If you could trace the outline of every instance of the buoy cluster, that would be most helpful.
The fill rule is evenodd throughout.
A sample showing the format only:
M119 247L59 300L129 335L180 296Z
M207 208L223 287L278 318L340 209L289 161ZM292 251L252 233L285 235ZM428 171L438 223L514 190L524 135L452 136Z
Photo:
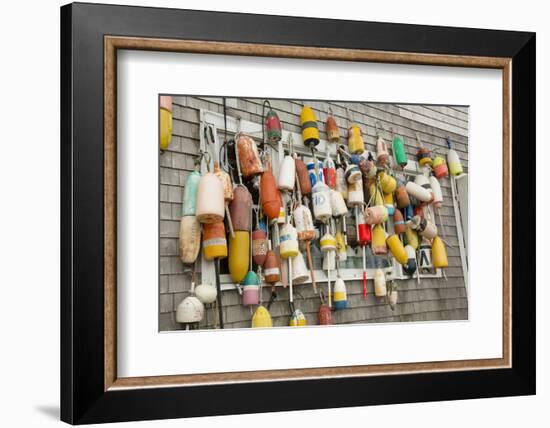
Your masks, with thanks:
M460 160L449 141L448 164L442 155L433 156L417 134L418 148L417 154L418 174L408 175L401 171L409 164L404 137L391 132L390 144L383 139L381 126L377 123L372 152L365 143L365 130L355 123L349 122L347 135L341 137L336 120L330 109L325 128L331 150L324 161L319 160L316 149L320 141L319 125L314 110L305 104L300 115L302 142L311 152L311 157L300 158L294 150L292 134L288 133L285 152L280 154L276 177L273 171L273 161L264 148L282 143L282 122L267 100L264 104L263 140L238 131L232 140L224 143L228 156L224 165L214 161L213 172L199 173L200 162L210 163L208 152L202 154L194 172L188 175L184 191L180 232L180 257L184 264L194 264L202 250L205 259L215 261L217 285L201 284L194 288L193 295L183 300L176 313L177 321L187 324L200 321L205 310L200 306L218 301L218 323L223 329L223 315L219 279L219 260L227 258L229 274L239 290L243 305L251 308L251 327L272 327L270 308L282 286L289 291L289 326L306 326L307 319L294 300L294 285L310 282L320 299L318 324L332 324L332 311L347 308L346 284L340 275L339 265L347 258L349 248L360 248L363 255L363 298L367 297L367 279L372 279L375 296L386 300L393 309L397 303L397 286L394 280L388 280L383 269L376 269L373 278L367 278L366 254L369 247L373 256L393 257L402 267L405 275L420 277L418 270L449 267L441 221L438 227L429 205L440 211L443 201L440 180L463 172ZM313 244L318 246L323 256L323 285L316 280L311 253ZM271 287L273 297L263 305L261 287ZM355 218L354 224L346 224L346 218ZM347 138L347 146L339 144L341 139Z

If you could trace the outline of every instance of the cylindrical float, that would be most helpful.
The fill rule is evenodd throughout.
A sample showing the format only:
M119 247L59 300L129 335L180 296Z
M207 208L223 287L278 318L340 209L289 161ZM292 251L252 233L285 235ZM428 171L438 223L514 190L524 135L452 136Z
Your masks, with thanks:
M406 225L404 220L403 215L399 209L396 209L393 216L394 228L394 230L396 234L400 234L405 233L406 229Z
M172 136L172 115L173 109L171 96L160 96L160 149L164 151L168 148L171 142Z
M380 269L377 269L375 273L374 280L374 292L376 297L382 297L386 296L387 293L386 280L384 272Z
M330 203L330 192L328 186L321 182L317 182L312 190L312 194L313 212L315 219L316 219L322 222L327 222L331 218L332 214L332 209Z
M416 257L416 250L410 245L406 245L405 250L407 254L407 263L403 266L403 270L407 275L412 276L415 272L417 268Z
M457 176L463 173L463 168L459 157L456 151L452 147L452 141L448 138L446 138L447 146L448 144L449 150L447 156L449 169L451 176Z
M416 230L412 229L410 225L407 225L406 236L406 243L414 249L418 249L419 243L419 238L417 233Z
M361 130L358 126L354 124L349 128L348 133L348 149L350 153L356 154L360 154L365 150L364 143Z
M446 251L445 246L442 239L437 235L432 242L432 256L433 266L436 268L444 268L448 267L448 260Z
M286 155L284 158L280 168L278 180L278 188L283 191L292 191L295 185L296 170L294 158L290 155Z
M282 136L282 128L280 120L276 112L270 107L269 102L267 102L269 109L265 117L265 128L267 141L271 143L276 143L280 141Z
M348 183L348 198L347 203L349 207L362 206L364 202L363 184L362 180L360 180L353 183Z
M246 275L242 283L243 287L242 302L244 306L251 306L259 304L260 283L257 275L254 271L249 271Z
M280 281L280 271L279 262L277 256L274 251L270 247L270 243L268 243L268 247L269 247L263 267L263 273L265 282L272 284L274 284Z
M347 306L347 293L345 283L342 278L338 276L335 281L334 284L333 298L334 308L337 310L345 309Z
M392 143L392 149L394 156L395 161L397 165L401 166L403 169L407 165L408 161L407 154L405 150L404 142L402 137L398 135L394 135Z
M384 229L381 224L376 224L372 229L372 241L371 245L373 254L378 255L387 254L387 249Z
M441 187L436 177L432 176L430 176L429 181L430 179L430 184L432 191L434 199L433 200L433 206L436 208L441 208L443 200L443 197Z
M300 121L302 130L302 137L304 145L308 147L313 147L319 144L320 139L317 121L316 117L312 109L308 106L304 106L301 113L300 117Z
M380 166L384 166L388 163L389 155L386 141L379 135L378 136L376 146L377 157L377 161Z
M325 128L328 140L332 143L338 143L340 138L338 125L337 125L336 121L332 115L333 114L329 114L327 118Z
M212 173L207 173L201 177L198 185L196 203L196 214L197 220L201 223L217 223L223 221L225 214L225 203L223 186L220 180Z
M336 185L336 170L335 165L333 160L329 158L327 158L324 163L323 166L323 171L325 179L325 182L329 188L334 189Z
M203 229L203 252L206 260L210 260L227 257L228 253L227 243L224 224L223 222L217 222L219 223L204 224Z
M408 193L405 186L403 184L399 184L395 192L395 197L397 206L399 209L403 209L410 205L410 201Z
M332 212L332 216L336 217L340 217L347 214L348 209L343 197L340 192L330 189L330 203Z
M249 267L250 232L246 231L235 231L235 236L233 237L229 236L228 263L230 275L235 283L241 283L247 274Z
M251 227L252 196L246 187L242 185L239 185L234 188L234 196L233 201L229 204L229 209L232 220L234 231L250 231Z
M307 168L303 160L299 158L295 158L295 166L298 183L302 196L309 196L312 191L312 187Z
M268 249L267 240L267 236L265 231L258 228L252 232L252 254L254 263L259 266L263 266L265 262L267 254Z
M189 264L194 263L198 256L200 250L201 234L201 229L200 224L195 216L185 216L180 219L179 241L180 259L185 264Z
M406 264L408 259L406 251L397 234L393 234L386 239L386 243L392 254L397 261L401 264Z
M298 252L297 256L292 259L292 280L294 284L300 284L306 282L311 281L311 278L305 262L305 260L301 252Z
M289 223L285 223L281 228L280 233L280 247L279 251L282 258L292 258L297 256L299 252L298 246L297 235L296 229Z
M268 310L263 306L258 306L253 315L251 322L251 328L268 328L272 327L272 319Z
M270 169L269 162L268 165L261 177L260 184L260 197L262 204L262 209L269 219L272 220L278 217L281 204L281 199L279 191L277 187L275 178Z
M427 202L431 201L432 197L432 193L428 190L414 182L407 182L405 187L408 193L414 197L418 200L422 202Z
M236 143L241 173L244 178L249 178L262 173L263 171L263 167L260 159L255 141L249 136L242 134L238 136Z
M419 235L427 239L433 239L438 233L436 225L432 222L424 217L414 216L411 220L410 224L411 228L417 231Z
M437 179L441 179L443 178L448 177L449 173L448 168L446 162L444 158L440 156L435 156L437 157L434 157L432 166L434 174Z
M386 207L388 214L388 215L392 216L394 214L395 208L394 202L393 193L386 193L388 194L384 194L383 198L384 202L384 206Z
M197 191L201 176L198 171L194 171L189 174L185 183L183 197L182 205L182 209L181 216L194 216L196 213L196 209Z
M396 189L397 185L395 178L388 174L384 172L379 173L380 182L380 186L384 194L389 194L393 193Z
M364 210L364 214L365 222L370 225L376 225L381 223L387 221L388 217L388 212L385 206L381 205L379 206L375 206L369 207Z

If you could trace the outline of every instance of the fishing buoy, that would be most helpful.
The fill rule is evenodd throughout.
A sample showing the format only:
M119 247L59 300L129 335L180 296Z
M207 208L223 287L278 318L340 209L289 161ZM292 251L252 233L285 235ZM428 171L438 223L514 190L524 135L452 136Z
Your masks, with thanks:
M203 229L203 252L206 260L210 260L227 257L228 251L224 223L220 222L218 223L204 224Z
M307 206L301 204L295 208L293 218L297 233L298 239L302 241L309 241L315 238L315 229L313 223L311 212Z
M265 231L258 228L252 232L252 255L254 262L257 266L262 266L265 262L267 254L268 249L267 240L267 236Z
M322 252L331 252L336 251L336 241L335 237L331 234L327 232L320 239L320 247Z
M285 208L284 208L281 203L280 211L279 209L279 214L277 220L277 224L282 225L286 223L286 215Z
M301 194L306 197L310 195L312 191L312 187L307 168L303 160L299 158L295 158L295 165L296 173Z
M394 230L396 234L401 234L405 233L406 229L406 225L404 220L403 215L399 209L396 209L393 216Z
M330 189L330 203L332 211L332 216L336 217L340 217L346 215L348 211L348 209L343 197L338 191Z
M332 159L328 158L324 161L323 167L323 171L326 185L331 189L334 189L336 185L336 170L334 162Z
M321 182L325 182L322 162L314 159L310 159L306 165L308 171L310 182L312 190L316 183Z
M405 207L403 211L404 217L406 221L410 221L414 215L413 206L411 205L409 205Z
M204 305L199 299L194 296L188 296L181 301L176 310L176 321L179 323L188 324L197 323L201 321L204 315Z
M384 194L383 198L384 202L384 206L386 207L388 213L391 217L394 213L395 209L394 202L393 193L387 193L389 194Z
M345 283L338 275L334 283L334 293L333 297L334 307L337 310L345 309L347 306L347 293Z
M443 178L448 177L449 173L448 168L446 162L444 158L440 156L435 156L437 157L434 157L432 166L434 174L437 179L441 179Z
M160 150L164 151L168 148L171 142L172 136L172 115L173 111L172 98L171 96L160 96Z
M388 211L384 205L379 205L375 206L369 207L364 210L364 214L365 222L370 225L377 225L388 220Z
M423 145L420 139L419 133L417 132L416 131L416 136L418 144L417 156L417 160L419 164L421 167L426 166L431 166L432 164L431 154L429 150L425 147Z
M382 297L386 296L387 293L386 280L384 272L380 269L376 269L375 275L374 278L374 288L375 296L378 297Z
M416 250L410 245L406 245L405 250L407 254L407 263L403 266L403 270L407 275L412 276L415 272L417 268L416 257Z
M275 178L272 173L269 161L268 160L266 169L261 176L260 185L260 197L262 204L262 209L269 219L272 220L278 217L281 205L281 199L279 191L276 184Z
M362 248L362 264L363 272L362 270L363 292L363 298L366 298L367 294L367 277L366 254L366 246L371 242L372 238L371 226L365 223L365 217L362 212L360 214L357 206L355 209L358 237L358 243Z
M302 136L304 145L308 147L313 147L319 145L320 138L316 116L310 106L304 106L301 113L300 117L300 121L302 129Z
M400 183L396 189L395 193L395 197L397 206L399 209L403 209L410 205L410 201L408 193L405 186L401 183Z
M422 173L417 175L414 182L418 185L425 189L432 194L432 190L430 181L427 175L429 171L427 167L425 169L424 167Z
M336 183L335 190L339 192L345 200L347 199L348 195L348 186L347 181L345 177L345 172L343 168L339 167L336 170Z
M388 174L384 172L379 173L380 181L380 186L384 194L389 194L393 193L396 189L397 185L395 178Z
M345 173L346 181L351 184L361 180L362 179L362 175L361 171L357 165L352 163L350 163L346 168Z
M449 150L447 154L447 157L450 174L453 176L457 176L463 173L463 168L459 157L456 151L452 147L452 141L447 136L446 140Z
M344 235L341 231L337 231L336 235L335 235L337 251L338 259L341 263L347 259L347 247L345 241Z
M234 233L232 222L228 206L233 199L233 185L230 177L228 173L221 169L218 162L214 162L214 175L221 181L223 188L225 207L225 212L231 235L235 234Z
M411 228L417 231L420 236L427 239L433 239L438 233L436 225L432 222L424 217L415 216L411 219L410 224Z
M292 314L289 322L289 326L294 327L301 326L305 326L307 325L307 321L305 316L301 310L300 309L296 309Z
M364 203L364 199L363 186L362 179L353 183L348 183L348 198L347 203L349 207L362 206Z
M433 266L436 268L444 268L448 267L448 260L446 251L445 246L442 239L438 235L433 239L432 246L432 256Z
M216 301L217 295L217 291L215 287L210 284L203 283L197 286L194 291L197 298L204 304L210 304Z
M350 247L354 248L358 246L358 233L356 224L347 223L346 226L346 233L347 243Z
M441 208L443 200L443 197L441 187L436 177L432 176L431 175L429 179L431 188L433 195L433 206L436 208Z
M242 302L244 306L248 306L257 305L259 302L259 294L260 284L259 279L256 273L250 270L246 275L242 283L243 287L243 292L242 296L243 298Z
M387 254L387 249L384 229L381 224L376 224L372 229L372 241L371 245L373 254L378 255Z
M201 229L200 224L195 216L185 216L180 219L179 241L180 259L185 264L189 264L194 263L197 258L200 251L201 233Z
M328 140L332 143L338 143L340 138L339 129L335 119L334 118L330 109L329 110L329 114L326 121L325 128Z
M412 229L410 225L407 225L406 236L406 243L414 249L418 249L419 243L419 238L417 233L416 230Z
M391 284L387 291L389 293L387 294L388 304L389 304L391 309L394 310L398 300L398 295L397 286Z
M319 325L332 325L332 312L330 308L327 304L323 303L320 306L318 314L318 319Z
M297 237L297 232L295 228L289 223L285 223L281 228L280 233L280 247L279 251L282 258L289 258L296 257L299 253Z
M273 325L271 316L269 312L265 306L258 306L253 315L251 322L251 328L271 328Z
M377 130L377 141L376 145L377 161L380 166L384 166L388 163L389 155L389 154L386 141L382 138L378 132L378 127Z
M281 123L279 117L275 111L271 107L269 101L264 101L264 108L266 105L269 109L265 116L265 126L266 136L267 140L271 143L277 143L281 140L282 134L282 128Z
M348 148L349 152L354 154L358 154L362 153L365 149L362 133L361 129L357 125L353 124L348 131Z
M428 269L433 268L431 249L430 241L423 239L419 247L418 264L418 269Z
M234 231L250 231L251 227L252 196L248 190L244 185L239 185L235 187L233 201L229 204L229 209L232 220ZM208 198L208 195L204 196Z
M200 178L197 190L196 205L196 214L197 220L201 223L215 223L222 222L225 214L225 202L222 182L212 173L208 172Z
M280 169L278 180L278 186L280 190L286 191L290 191L294 190L296 173L295 161L292 155L286 155L283 160Z
M293 273L292 280L294 284L300 284L306 282L310 282L311 278L304 259L303 255L299 251L297 256L292 259L292 275Z
M372 182L369 186L369 195L371 202L372 205L377 206L383 206L384 204L384 199L382 194L380 190L376 184Z
M394 159L397 165L401 166L403 169L407 165L408 161L407 154L405 148L404 142L402 137L398 135L394 135L392 142L392 150L394 155Z
M240 171L243 177L250 178L256 175L263 173L263 167L258 153L257 146L253 139L246 135L242 134L238 136L236 144L240 168Z
M189 174L185 183L183 195L182 208L181 216L194 216L196 213L196 209L197 191L201 176L199 172L196 170Z
M280 281L280 272L279 261L276 254L271 248L271 243L269 240L268 245L268 251L266 255L266 259L263 266L263 273L265 282L270 284L274 284Z
M432 200L432 193L428 190L414 182L408 181L405 187L408 193L414 197L418 200L422 202L428 202Z
M320 181L315 184L312 190L312 194L313 212L315 219L324 223L328 221L332 216L332 210L330 202L330 192L328 186Z
M406 251L402 243L397 234L393 234L386 239L386 243L392 254L395 259L402 265L407 263L408 259Z
M250 232L246 231L235 231L235 236L233 237L229 236L228 260L229 272L232 278L235 283L241 283L247 274L249 267Z

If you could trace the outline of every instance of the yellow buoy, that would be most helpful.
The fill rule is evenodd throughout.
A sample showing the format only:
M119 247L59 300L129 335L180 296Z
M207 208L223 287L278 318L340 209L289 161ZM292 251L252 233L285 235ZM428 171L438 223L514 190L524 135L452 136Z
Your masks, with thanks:
M203 252L206 260L210 260L227 257L227 244L224 223L219 221L218 223L204 224L203 227Z
M305 316L301 310L300 309L296 309L292 314L290 319L289 322L289 326L295 327L298 326L305 326L307 325L307 321Z
M384 194L389 194L393 193L396 189L397 185L395 178L390 175L383 172L382 171L379 175L380 179L380 186Z
M373 202L371 205L378 206L383 206L384 204L384 200L383 196L380 191L377 187L375 183L371 183L369 187L369 197L372 198L374 197Z
M249 269L250 234L246 231L235 231L235 236L233 237L229 236L229 244L228 259L229 271L232 278L236 283L240 283L246 275Z
M395 259L401 264L406 264L408 260L407 253L397 234L393 234L387 238L386 243Z
M268 328L272 327L272 319L268 310L263 306L259 306L256 310L253 315L251 324L252 328Z
M432 246L432 263L435 268L444 268L448 267L448 260L446 251L445 246L442 240L438 235L433 239Z
M417 250L419 245L419 240L417 232L408 225L407 228L406 232L407 244L411 246L414 250Z
M378 255L387 253L387 249L385 235L385 231L381 224L378 224L372 228L372 241L371 245L373 254Z
M349 128L348 133L348 148L350 153L355 154L359 154L363 153L365 149L364 145L364 141L362 137L362 131L358 126L354 124Z
M304 145L310 147L318 145L320 138L316 116L310 106L304 106L301 113L300 118L301 125L302 129L302 136Z
M164 151L167 149L171 142L172 134L172 113L173 109L172 104L172 96L160 96L160 149Z

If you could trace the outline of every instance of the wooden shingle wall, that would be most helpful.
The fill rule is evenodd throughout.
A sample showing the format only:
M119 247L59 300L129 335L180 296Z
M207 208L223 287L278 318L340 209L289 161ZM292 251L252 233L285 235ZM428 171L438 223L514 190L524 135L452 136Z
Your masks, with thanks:
M199 149L199 109L223 113L222 98L194 97L174 97L172 144L160 157L160 330L173 330L183 328L175 320L175 308L190 291L190 276L178 256L178 237L183 187L188 174L192 171ZM444 200L441 212L446 234L446 241L454 247L447 247L450 267L445 270L446 278L422 279L419 285L416 280L399 280L399 302L393 312L383 299L374 298L372 281L368 282L369 294L366 301L361 298L362 284L357 281L347 282L348 309L333 313L334 323L419 321L442 320L462 320L468 318L466 290L463 276L449 178L441 182ZM405 137L408 156L414 158L416 150L415 132L419 132L421 139L432 151L439 148L442 154L446 154L445 136L449 136L455 143L455 149L461 158L466 173L468 169L468 111L467 107L331 102L307 102L314 110L320 123L321 137L326 138L323 125L330 105L341 131L341 135L345 135L347 125L345 106L349 108L351 119L362 128L368 149L374 150L376 121L382 125L384 139L391 141L389 129ZM236 291L223 291L224 320L227 328L250 327L251 309L241 306L241 298ZM262 99L227 99L228 114L253 122L262 123ZM303 103L298 101L270 100L272 106L277 112L285 129L300 133L299 117ZM317 313L320 302L319 297L313 294L311 285L295 286L295 305L305 313L309 325L317 323ZM280 326L289 324L288 290L280 289L277 300L270 309L274 325ZM215 320L215 309L207 310L207 319L202 321L202 329ZM263 302L268 302L270 291L266 286Z

